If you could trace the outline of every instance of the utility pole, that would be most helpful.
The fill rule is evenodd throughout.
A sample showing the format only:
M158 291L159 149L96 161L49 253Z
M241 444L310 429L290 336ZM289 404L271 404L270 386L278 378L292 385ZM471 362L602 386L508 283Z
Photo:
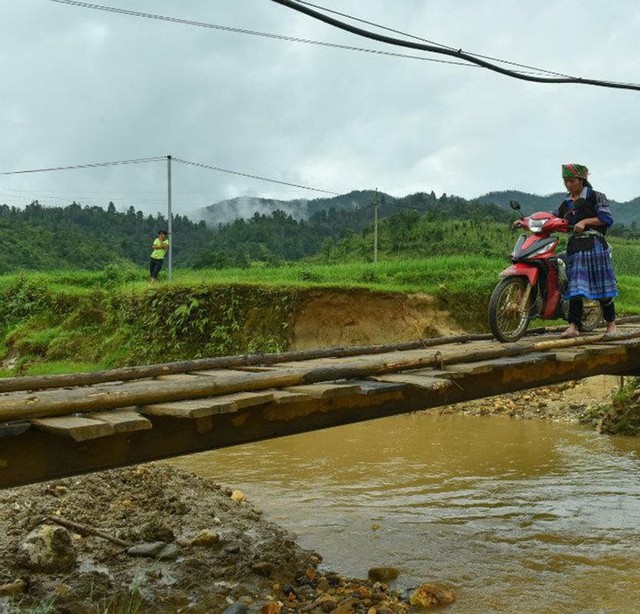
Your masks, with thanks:
M172 155L167 155L167 193L168 215L168 229L167 227L169 241L168 258L168 282L171 283L172 279L172 249L173 245L172 224L172 188L171 165Z
M377 263L378 253L378 218L379 198L378 191L376 187L375 199L372 203L374 210L374 245L373 260L374 264Z

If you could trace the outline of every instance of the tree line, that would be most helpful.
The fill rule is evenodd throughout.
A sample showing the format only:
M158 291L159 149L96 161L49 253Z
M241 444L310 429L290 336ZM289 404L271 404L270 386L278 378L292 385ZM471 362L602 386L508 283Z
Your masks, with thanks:
M513 198L522 201L524 213L556 207L562 195L539 197L515 192L491 193L491 202L480 200L469 201L459 197L420 192L400 198L367 190L309 202L307 219L295 219L291 214L276 210L212 227L177 214L172 220L173 240L173 262L176 267L212 268L245 267L256 261L274 265L307 259L317 261L366 260L372 258L374 202L379 216L378 240L380 253L395 256L412 257L473 252L488 256L509 253L514 237L504 229L514 218L514 213L508 209L508 201ZM0 236L3 242L0 257L0 274L17 270L79 269L98 270L109 264L128 266L145 266L149 258L151 242L159 229L168 227L167 220L163 214L146 215L132 206L125 212L118 212L112 202L105 208L72 203L65 207L47 207L34 200L23 209L0 204ZM615 223L611 235L632 239L640 237L636 219L627 225Z

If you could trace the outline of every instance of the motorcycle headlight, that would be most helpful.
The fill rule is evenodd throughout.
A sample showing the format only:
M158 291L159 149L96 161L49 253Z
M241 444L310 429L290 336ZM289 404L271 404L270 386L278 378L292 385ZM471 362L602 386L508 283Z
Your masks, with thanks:
M546 221L547 220L529 220L528 226L530 231L534 233L537 233L541 231Z
M547 245L546 245L539 249L534 252L531 256L539 256L544 254L552 250L555 244L551 243Z

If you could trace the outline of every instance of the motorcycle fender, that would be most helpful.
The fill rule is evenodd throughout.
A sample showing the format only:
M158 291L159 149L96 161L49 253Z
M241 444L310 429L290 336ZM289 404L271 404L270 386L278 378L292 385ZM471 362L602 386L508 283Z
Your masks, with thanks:
M535 267L519 264L521 263L516 263L502 271L499 275L501 277L508 277L517 276L526 277L531 285L533 286L538 282L539 270Z

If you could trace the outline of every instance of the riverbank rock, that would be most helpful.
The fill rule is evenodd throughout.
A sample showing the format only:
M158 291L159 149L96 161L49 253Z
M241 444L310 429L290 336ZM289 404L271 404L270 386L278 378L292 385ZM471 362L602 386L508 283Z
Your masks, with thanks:
M399 575L399 570L393 567L375 567L368 570L368 578L373 581L385 583L389 583L396 579Z
M149 558L157 560L174 560L178 558L180 552L177 546L173 544L168 544L159 540L159 542L145 543L134 546L127 549L127 555L134 557L140 557Z
M208 529L203 529L192 539L189 541L190 545L195 546L209 547L218 546L220 541L220 537L218 533Z
M30 570L48 573L64 572L73 568L76 564L77 554L72 542L71 536L68 530L62 527L50 525L42 525L29 533L19 547L18 560L19 565Z
M441 414L458 414L484 416L504 416L519 419L543 419L558 422L577 423L593 417L595 410L599 420L602 414L601 406L608 403L619 386L618 376L601 375L580 380L507 394L487 399L480 399L443 407L437 410Z
M412 605L422 608L430 608L452 604L455 600L454 594L447 590L434 585L425 583L416 589L410 596L409 601Z

